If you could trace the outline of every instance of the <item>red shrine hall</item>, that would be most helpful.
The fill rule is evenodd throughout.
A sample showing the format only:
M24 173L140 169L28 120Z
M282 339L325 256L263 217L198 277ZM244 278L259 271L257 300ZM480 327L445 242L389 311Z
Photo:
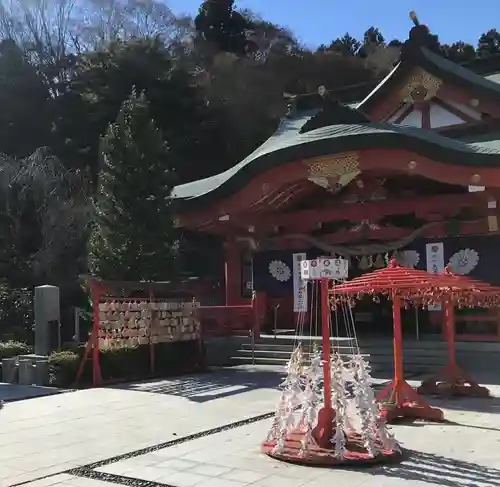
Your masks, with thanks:
M335 93L322 87L314 94L293 96L276 132L249 156L224 173L176 187L174 191L177 225L189 231L220 236L224 241L225 277L225 302L218 303L221 309L257 309L253 324L260 333L273 328L294 329L299 315L315 313L319 305L300 277L300 261L321 256L338 256L349 260L349 279L385 266L392 257L405 266L441 274L447 265L453 273L500 285L499 229L500 171L500 57L479 59L468 65L458 65L443 57L435 39L426 26L415 23L397 59L385 78L361 94L358 86ZM456 340L500 341L500 315L498 309L456 309ZM367 299L353 309L359 335L392 334L390 305ZM420 333L441 338L443 318L440 306L404 311L403 322L409 330L418 322ZM236 314L231 325L237 330L243 321Z

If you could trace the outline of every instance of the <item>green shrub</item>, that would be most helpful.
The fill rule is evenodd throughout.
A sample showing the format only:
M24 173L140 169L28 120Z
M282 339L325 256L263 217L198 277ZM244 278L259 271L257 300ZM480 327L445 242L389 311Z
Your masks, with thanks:
M117 348L113 348L102 350L100 356L101 371L103 380L116 379L131 379L137 377L144 377L148 372L149 361L148 352L148 346L138 346L124 346Z
M9 358L14 357L20 355L24 355L32 353L32 348L25 343L16 341L8 341L4 342L0 342L0 360L5 358Z
M49 384L58 387L68 387L75 382L77 372L81 359L80 355L72 351L53 352L49 357Z

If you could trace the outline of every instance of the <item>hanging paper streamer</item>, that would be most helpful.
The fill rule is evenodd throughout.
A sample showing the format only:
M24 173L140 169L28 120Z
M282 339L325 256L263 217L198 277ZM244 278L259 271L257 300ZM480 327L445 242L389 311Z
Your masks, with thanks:
M427 272L434 274L442 274L444 270L445 265L444 260L444 246L443 242L438 242L434 243L430 243L426 245L426 254ZM428 306L428 311L437 311L441 310L441 305L436 304Z
M306 261L306 253L293 253L293 311L296 313L307 312L308 297L307 292L307 282L303 279L301 270L302 266L302 262Z
M308 351L304 345L298 344L291 356L286 369L286 374L274 419L262 447L264 452L274 458L291 462L315 465L336 465L344 463L383 461L400 457L399 448L379 412L371 386L369 367L361 355L357 341L352 310L347 302L339 304L344 307L339 311L334 306L335 324L331 312L321 313L321 327L322 332L321 349L313 345ZM304 278L311 280L311 296L321 297L321 306L327 306L328 292L324 269L331 269L328 262L322 267L315 261L302 262ZM331 340L331 331L338 329L338 319L344 319L348 336L343 338L341 350L338 340ZM318 313L310 313L310 330L319 330ZM343 275L347 275L348 263L344 261L338 265L338 269L343 269ZM296 336L302 336L303 328L297 328ZM307 342L314 342L312 336ZM335 286L330 292L334 295Z

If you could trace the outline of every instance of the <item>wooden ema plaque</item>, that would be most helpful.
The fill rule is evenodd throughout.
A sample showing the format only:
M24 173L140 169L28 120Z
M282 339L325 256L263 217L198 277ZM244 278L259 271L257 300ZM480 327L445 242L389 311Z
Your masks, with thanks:
M151 344L194 340L200 337L200 325L197 314L198 303L191 302L185 303L158 300L152 301L141 299L123 299L119 300L110 298L99 304L99 348L104 349Z

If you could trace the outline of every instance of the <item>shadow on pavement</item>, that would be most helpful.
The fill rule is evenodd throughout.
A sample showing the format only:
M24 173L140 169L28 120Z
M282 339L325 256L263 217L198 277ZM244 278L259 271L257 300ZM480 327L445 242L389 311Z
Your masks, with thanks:
M247 367L231 367L217 368L205 373L166 379L159 379L112 386L119 389L168 395L183 397L195 402L201 403L225 397L233 396L254 390L265 389L277 389L284 377L284 369L280 367L271 369L260 367L245 366ZM500 398L468 398L446 399L426 397L424 398L432 404L447 409L461 411L472 411L490 413L500 413ZM386 377L378 377L374 379L373 388L377 393L387 382ZM420 374L408 374L406 379L411 380L420 379Z
M202 374L190 375L172 379L163 379L115 386L113 388L183 397L195 402L201 403L225 397L233 396L242 393L260 389L276 389L282 381L284 372L276 370L262 370L249 368L241 369L235 367L218 369Z
M476 487L483 486L500 487L500 470L495 468L487 467L461 460L453 459L434 454L420 452L412 450L404 450L405 458L402 463L395 465L388 465L363 471L375 477L395 478L402 481L407 480L414 480L447 487L453 487L464 485Z
M468 411L485 413L496 414L500 414L500 398L496 397L484 398L460 397L451 399L429 398L426 397L432 405L442 408L457 411Z
M46 396L66 392L68 391L66 390L49 387L4 383L0 383L0 401L4 401L6 403L14 401L22 400Z

